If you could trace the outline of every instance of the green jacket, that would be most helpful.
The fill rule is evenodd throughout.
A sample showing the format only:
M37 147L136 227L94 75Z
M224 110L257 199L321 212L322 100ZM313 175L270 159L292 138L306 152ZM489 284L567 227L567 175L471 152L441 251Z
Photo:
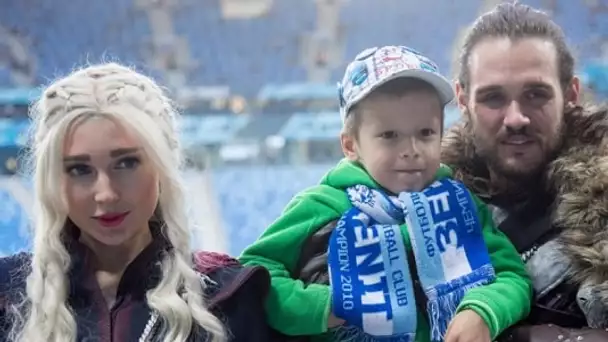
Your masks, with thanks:
M331 298L330 287L322 284L313 284L306 286L299 280L292 279L291 275L298 261L301 249L305 241L319 229L329 222L337 219L352 206L345 192L346 187L361 184L375 188L380 188L363 168L357 164L344 160L325 175L318 185L303 191L294 197L282 214L261 236L256 242L245 250L239 259L246 265L260 265L269 269L272 279L271 290L267 299L266 306L269 323L273 328L287 335L320 335L328 331L327 323L330 312ZM532 299L532 285L518 253L507 237L495 228L491 215L486 206L477 197L472 196L477 204L479 219L483 226L483 234L496 275L496 280L491 284L470 290L465 296L457 310L471 309L480 315L486 322L494 339L504 330L528 315ZM417 342L428 342L430 338L428 323L424 313L418 313ZM451 170L443 165L437 172L436 179L451 177ZM406 248L411 250L407 228L403 224L401 228Z

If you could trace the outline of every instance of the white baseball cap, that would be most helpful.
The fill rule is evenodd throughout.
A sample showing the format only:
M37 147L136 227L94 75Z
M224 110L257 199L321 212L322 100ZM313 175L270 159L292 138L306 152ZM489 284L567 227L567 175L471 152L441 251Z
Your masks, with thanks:
M342 82L338 84L339 91L340 113L343 123L349 110L356 104L380 86L391 80L399 78L415 78L426 82L435 88L444 106L453 100L454 94L451 83L443 76L439 72L437 65L432 61L415 50L405 46L384 46L366 49L358 54L353 61L347 67Z

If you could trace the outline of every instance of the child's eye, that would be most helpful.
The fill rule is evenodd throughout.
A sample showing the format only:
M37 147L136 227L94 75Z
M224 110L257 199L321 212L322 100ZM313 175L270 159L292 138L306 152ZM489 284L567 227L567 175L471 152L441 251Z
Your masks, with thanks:
M396 138L398 136L397 132L393 131L386 131L379 134L379 136L380 138L389 140L392 139Z
M421 136L425 137L429 137L435 134L435 131L433 129L427 128L426 129L422 129L420 132Z

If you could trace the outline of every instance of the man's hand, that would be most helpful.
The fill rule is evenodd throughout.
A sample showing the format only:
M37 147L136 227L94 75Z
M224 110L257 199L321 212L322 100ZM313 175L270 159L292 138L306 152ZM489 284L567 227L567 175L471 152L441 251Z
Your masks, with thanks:
M491 338L489 329L485 322L478 314L471 310L464 310L455 316L449 326L445 338L444 342L491 342Z

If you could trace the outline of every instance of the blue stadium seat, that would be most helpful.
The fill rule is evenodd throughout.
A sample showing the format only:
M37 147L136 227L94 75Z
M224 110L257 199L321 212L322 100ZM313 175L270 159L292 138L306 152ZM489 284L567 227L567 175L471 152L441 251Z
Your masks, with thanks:
M298 167L291 166L265 167L258 166L252 167L234 167L217 170L213 173L214 188L217 194L228 239L230 253L234 255L240 254L244 248L250 244L277 218L294 195L308 187L315 185L332 165L310 165Z
M0 256L6 255L20 251L29 249L31 243L29 234L30 222L30 218L24 208L24 203L20 203L18 198L23 199L23 195L31 192L23 190L28 189L29 185L16 177L0 176L0 206ZM15 189L20 193L14 194Z
M186 37L190 45L191 52L200 65L190 81L195 84L229 84L234 91L246 95L254 95L265 83L289 83L305 79L304 69L299 65L299 39L302 34L312 29L315 14L313 1L293 0L275 1L270 12L263 16L256 18L227 20L223 18L218 0L204 0L189 3L176 11L174 19L175 28L177 33Z
M229 85L235 94L252 97L266 84L286 84L306 81L306 72L301 63L301 40L316 27L316 5L314 0L274 0L268 12L258 17L242 19L228 19L223 17L219 0L178 1L172 16L175 33L185 38L198 68L189 72L188 83L194 85ZM37 62L38 81L44 83L87 61L97 62L104 58L115 59L138 66L145 65L146 48L150 40L150 24L147 14L136 7L135 0L114 0L100 1L72 0L69 6L60 5L54 1L30 0L26 1L7 1L0 13L0 25L28 38ZM339 15L341 34L344 39L344 58L332 72L332 81L339 81L346 63L359 51L370 46L390 44L409 45L426 54L438 63L443 73L450 74L454 43L457 33L478 16L483 0L455 1L374 0L373 5L367 0L352 0L344 3ZM594 13L579 1L556 0L555 21L563 26L570 42L576 47L582 61L597 57L597 40L608 37L608 12ZM6 72L0 69L0 87L13 83ZM539 0L522 1L537 7L546 6L547 1ZM159 76L155 71L145 68L146 72Z
M432 59L439 65L441 71L447 74L450 70L450 62L454 45L454 40L459 29L469 24L477 15L482 1L478 0L460 1L414 1L392 0L374 0L373 5L367 0L352 0L346 3L341 15L341 21L345 27L346 47L345 55L347 64L359 51L369 47L384 45L406 45L418 50ZM342 70L337 70L336 80L340 78Z
M12 84L11 74L10 70L6 68L0 67L0 85L8 85Z
M61 2L36 0L29 1L9 1L4 4L0 16L0 24L26 37L31 43L39 72L39 82L44 83L70 71L75 67L87 62L98 62L104 60L117 60L138 66L143 65L142 44L148 37L149 33L148 19L146 14L136 9L134 1L114 0L99 1L71 0L68 6Z

